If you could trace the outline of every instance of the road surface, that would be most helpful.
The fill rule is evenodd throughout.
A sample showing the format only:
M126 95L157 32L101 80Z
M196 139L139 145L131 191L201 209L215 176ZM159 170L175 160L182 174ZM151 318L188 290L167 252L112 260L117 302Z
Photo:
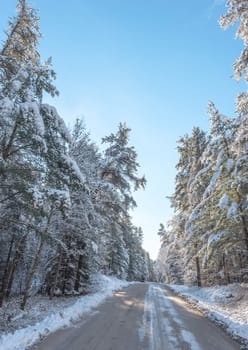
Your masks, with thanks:
M35 346L35 350L191 350L235 350L240 348L224 331L216 326L207 319L199 312L189 307L187 303L177 296L167 288L160 284L151 284L142 283L135 284L115 293L113 297L107 299L104 304L96 308L91 315L86 315L84 320L73 327L58 331L50 335L39 344Z

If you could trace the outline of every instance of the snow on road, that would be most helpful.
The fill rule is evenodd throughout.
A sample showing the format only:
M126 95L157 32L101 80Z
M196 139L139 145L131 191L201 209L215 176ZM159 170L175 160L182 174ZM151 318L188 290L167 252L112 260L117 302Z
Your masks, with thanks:
M139 331L140 342L143 343L146 335L149 339L149 350L157 350L166 348L173 349L181 349L180 344L186 342L191 350L199 350L201 349L194 336L191 332L187 330L186 326L180 318L175 308L168 298L165 296L165 292L160 285L150 284L148 290L145 300L143 323ZM182 339L178 339L178 336L175 331L175 327L169 322L173 320L181 330L180 337ZM169 313L169 318L167 314L161 318L162 313Z
M239 349L239 345L235 343L221 330L209 321L198 312L190 308L188 304L173 294L165 286L158 284L150 284L146 293L144 309L143 322L139 330L139 338L142 345L141 350L159 350L163 349L172 350L178 349L197 350L202 350Z
M188 303L181 299L165 285L154 283L136 283L118 292L112 297L113 291L128 286L128 283L117 279L104 276L98 276L101 288L97 293L77 298L73 304L55 312L52 308L46 318L35 324L31 322L30 326L17 330L12 334L4 334L0 339L0 350L22 350L26 349L35 342L47 336L42 342L37 345L37 349L52 350L80 350L83 344L83 350L107 350L111 349L118 350L173 350L177 349L192 350L237 350L241 347L236 343L218 327L204 317L202 313L191 308ZM57 330L70 325L75 326L55 332Z
M178 285L169 285L169 287L190 301L196 303L198 308L206 311L210 318L219 322L225 327L226 331L236 338L243 340L244 345L243 348L248 348L248 284L242 283L244 284L233 284L225 286L201 287Z

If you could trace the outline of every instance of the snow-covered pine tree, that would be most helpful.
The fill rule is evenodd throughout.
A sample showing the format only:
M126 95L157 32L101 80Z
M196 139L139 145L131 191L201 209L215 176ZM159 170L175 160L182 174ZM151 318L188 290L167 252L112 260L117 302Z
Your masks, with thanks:
M129 211L136 206L135 200L132 196L132 187L136 190L145 186L146 181L144 177L138 177L137 173L139 165L137 161L137 154L133 146L128 146L130 129L124 124L120 124L117 133L103 138L102 142L109 145L105 150L102 168L102 177L108 185L110 199L107 205L108 211L108 217L106 230L109 234L107 259L108 263L108 267L115 275L122 277L126 277L128 272L129 258L124 236L126 230L129 226Z
M184 240L185 246L186 261L188 265L188 271L193 271L197 272L198 268L198 256L197 254L199 246L199 239L200 237L199 232L194 235L185 234L185 227L193 209L196 207L200 200L201 192L203 191L202 186L195 186L195 182L198 174L202 171L203 165L201 161L201 158L207 144L206 135L203 131L198 128L193 128L191 135L186 135L179 139L177 149L179 153L179 160L176 166L177 170L175 192L171 198L171 206L175 209L178 222L176 226L178 240Z
M84 179L84 186L80 188L76 187L71 189L71 204L70 215L63 221L63 233L61 239L64 249L58 248L54 253L54 258L50 261L49 272L47 275L47 287L50 291L50 295L53 296L54 292L62 294L80 293L89 282L90 277L92 273L99 269L100 261L99 252L100 236L100 232L102 220L100 215L97 211L97 206L96 195L99 188L101 180L97 172L97 169L100 163L100 155L95 145L91 142L88 134L85 129L83 121L78 119L75 123L74 127L71 133L70 154L76 162Z
M156 263L156 268L159 280L164 281L168 283L182 283L184 278L184 265L185 265L183 257L183 240L181 235L180 237L180 229L178 230L180 224L180 220L179 216L174 216L172 220L168 224L168 229L165 229L164 225L161 223L158 232L161 241L161 245Z
M179 145L178 149L180 157L177 166L176 187L175 192L171 198L172 205L176 210L176 225L172 225L169 234L164 234L161 228L161 235L166 243L162 243L157 264L160 272L166 276L171 276L171 271L168 271L169 261L169 256L173 251L171 237L176 231L180 235L174 240L182 250L182 258L184 262L184 276L188 282L192 282L194 278L194 256L198 259L197 270L203 269L205 283L215 283L241 280L246 276L241 271L247 264L247 251L248 233L247 229L248 219L248 204L247 200L248 188L247 158L248 144L248 129L247 125L248 115L248 96L245 92L240 94L237 99L237 106L238 118L229 118L221 114L215 107L213 103L209 103L210 120L211 126L210 135L206 137L203 132L199 139L187 135L179 140ZM234 64L234 77L239 80L243 77L248 82L248 11L247 0L227 0L227 13L220 20L221 27L226 28L238 22L236 35L244 41L244 47L240 56ZM201 133L195 132L195 136Z
M164 240L166 240L166 232L165 227L163 223L160 223L159 230L158 229L158 234L162 243L164 243Z
M39 32L36 14L27 5L25 1L18 1L18 16L10 21L6 40L0 53L0 109L1 113L0 130L0 138L1 200L4 204L5 212L10 208L11 216L16 218L9 221L18 226L18 230L13 230L13 225L9 225L7 236L2 247L8 253L2 278L1 295L1 302L10 289L13 281L13 275L23 253L26 238L32 224L30 219L33 215L32 201L32 194L30 190L36 183L39 172L43 170L43 163L41 157L41 149L45 148L43 140L44 131L38 105L35 98L36 92L33 82L44 77L36 75L38 68L35 64L38 57L36 49ZM11 210L11 203L19 204L17 210ZM54 92L53 86L50 90ZM36 67L32 70L34 64Z
M1 200L7 208L14 201L21 203L15 215L18 226L22 225L22 229L16 230L14 236L11 228L3 233L8 236L4 241L3 250L7 252L1 272L1 300L3 300L14 279L21 277L14 273L22 257L26 256L24 252L28 240L35 236L29 260L27 273L25 279L23 308L25 305L28 294L41 257L45 242L51 242L50 227L52 216L58 210L62 212L67 205L69 197L69 187L73 183L82 184L80 172L75 163L69 156L68 151L69 134L62 119L58 115L54 107L41 104L44 91L53 96L58 93L52 82L55 77L54 71L50 68L50 60L43 65L40 61L37 49L38 40L40 36L37 12L29 6L25 0L19 0L17 6L18 12L16 17L10 21L6 41L3 45L0 56L0 109L1 113L0 138Z
M247 83L248 79L248 28L248 8L246 0L228 0L226 4L227 9L227 13L221 17L219 22L221 27L224 29L226 29L238 22L236 33L236 37L237 37L243 40L244 46L239 57L236 60L233 65L234 71L234 78L237 80L244 78ZM237 96L237 110L239 113L246 110L247 112L248 95L247 91L242 93Z
M242 228L246 249L248 245L248 233L247 224L248 220L247 207L247 202L245 198L248 192L247 185L247 155L248 149L247 144L248 140L247 136L248 132L247 122L248 118L248 95L246 91L238 95L237 100L237 111L239 115L237 122L238 126L233 144L234 149L237 153L237 164L235 168L237 178L236 189L237 187L236 198L237 198L240 215L240 222L242 223L243 229ZM229 0L227 3L227 13L220 18L220 24L222 28L226 29L238 22L236 36L242 40L243 40L244 47L240 55L233 65L235 79L239 80L243 77L247 83L248 79L248 60L247 62L248 54L248 8L246 0Z
M247 129L248 111L248 93L247 92L240 93L237 98L237 112L240 114L237 121L238 127L235 137L234 144L233 144L237 153L237 165L234 169L238 171L236 174L238 178L236 185L237 189L236 196L239 203L238 205L240 214L240 218L243 228L242 228L245 246L248 247L248 233L247 226L248 218L246 197L248 192L247 185L247 154L248 148L247 143L248 127ZM248 8L246 0L228 0L226 5L227 7L227 13L220 18L220 24L222 28L226 29L238 22L236 36L242 40L244 45L240 55L235 62L233 66L235 79L240 80L242 77L247 83L248 79Z
M126 244L128 251L129 256L128 277L129 280L134 280L145 281L148 277L148 268L146 265L145 257L143 253L142 245L143 237L143 233L141 228L134 227L130 227L124 235Z
M247 198L248 194L248 115L246 112L244 115L242 112L236 122L237 126L235 132L233 141L231 147L235 155L235 165L233 168L233 177L235 180L232 184L233 192L234 192L237 205L236 206L237 210L236 213L239 217L238 223L239 222L245 249L248 251L248 202Z
M17 16L10 20L6 39L0 54L0 214L1 226L0 251L1 255L0 268L0 303L13 292L23 293L22 309L24 308L30 293L39 291L49 292L52 297L55 293L79 293L93 272L97 270L109 271L120 277L126 277L131 255L129 238L135 240L135 278L145 279L154 277L153 264L148 255L141 246L140 235L135 233L128 213L136 204L132 196L132 187L136 190L145 185L145 179L137 176L138 163L135 148L127 146L129 130L124 124L120 124L117 134L104 138L104 142L109 144L103 157L90 139L81 122L77 121L71 136L55 108L43 103L44 92L53 96L59 93L53 83L55 76L50 60L42 64L38 50L38 41L41 36L37 12L24 0L17 0Z

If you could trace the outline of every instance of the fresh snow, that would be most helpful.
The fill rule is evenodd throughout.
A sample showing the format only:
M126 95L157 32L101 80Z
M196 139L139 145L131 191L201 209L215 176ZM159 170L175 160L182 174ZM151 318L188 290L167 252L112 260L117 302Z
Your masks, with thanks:
M231 171L233 167L234 161L233 159L228 159L226 163L226 168L228 171L229 173Z
M3 118L8 116L11 115L14 108L14 104L13 101L12 101L7 97L5 97L0 100L0 109L2 117Z
M41 108L48 117L49 115L50 121L50 123L54 125L52 126L65 138L67 142L70 142L71 140L71 136L69 131L65 124L64 120L61 118L56 109L56 108L48 104L42 104L42 106Z
M12 87L15 92L18 92L21 88L22 84L19 80L16 80L12 81Z
M244 348L248 348L248 284L233 284L225 286L203 287L192 287L181 285L169 285L169 287L190 301L196 303L198 308L204 310L210 318L223 325L227 332L231 334L235 338L240 339L244 344Z
M236 218L238 214L238 204L236 202L232 202L232 203L228 210L227 215L230 218Z
M71 157L65 154L63 156L66 162L70 167L73 171L75 175L82 183L85 183L86 181L86 179L79 168L75 160Z
M94 279L95 283L92 284L98 289L95 293L73 299L75 301L69 306L65 307L62 303L59 308L51 304L47 313L44 319L37 322L34 321L34 318L39 319L39 314L41 311L37 308L31 307L30 315L24 314L26 318L29 317L29 322L31 325L16 330L12 333L3 334L0 338L0 350L24 350L50 333L62 328L72 325L72 323L78 320L87 313L92 312L92 308L96 307L108 297L112 295L114 291L118 290L129 285L130 283L118 279L114 277L106 276L99 274L97 274ZM15 316L15 320L23 317L22 311L20 309L20 313Z
M219 165L219 161L218 163L217 161L216 170L211 179L209 184L206 189L204 194L204 198L205 198L211 195L212 192L215 187L216 183L220 176L222 171L222 169Z
M169 313L175 324L181 329L180 334L181 339L186 343L191 350L200 350L200 346L195 337L187 328L187 324L181 320L179 315L172 302L167 298L165 296L163 288L158 284L150 284L146 294L145 301L143 318L143 322L139 330L139 339L142 345L146 337L149 341L149 350L162 349L160 350L167 348L166 343L170 348L176 349L180 349L180 345L177 336L175 336L175 331L168 320L168 317L163 313ZM161 335L165 334L165 338ZM164 333L165 329L167 333Z
M209 251L211 247L215 245L216 243L217 242L218 242L226 236L228 235L228 231L224 231L226 230L222 231L212 234L208 237L207 247L207 251Z
M223 210L227 208L229 203L229 196L226 192L221 198L219 202L219 207Z

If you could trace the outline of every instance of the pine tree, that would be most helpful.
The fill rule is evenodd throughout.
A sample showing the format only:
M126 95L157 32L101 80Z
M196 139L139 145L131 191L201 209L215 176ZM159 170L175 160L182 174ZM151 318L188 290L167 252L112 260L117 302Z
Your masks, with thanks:
M126 244L125 243L125 232L129 225L129 210L135 207L136 204L132 196L132 185L135 191L145 186L146 181L144 177L138 177L137 173L139 165L137 161L137 154L134 148L128 145L130 129L124 124L120 124L117 133L103 138L102 142L109 144L104 153L104 159L102 167L102 178L109 186L109 192L110 199L107 206L109 219L107 223L106 232L108 232L110 237L107 249L108 261L107 265L112 272L118 276L123 277L127 276L129 262L129 258Z
M37 12L24 0L17 0L17 16L10 20L6 39L0 54L0 234L0 304L13 293L24 295L20 308L24 309L30 293L40 292L49 294L51 298L55 295L82 293L90 282L92 274L98 271L112 273L119 277L143 280L155 278L153 264L149 256L142 247L142 232L132 226L129 210L137 206L131 192L145 186L146 179L137 175L138 167L137 154L134 148L128 145L128 137L130 130L124 124L120 124L118 132L102 139L108 146L102 155L90 138L81 120L76 121L74 129L70 132L54 107L43 103L43 94L47 93L53 96L59 93L53 83L55 76L50 59L43 65L38 50L38 43L41 36Z
M43 91L53 96L58 92L52 83L55 75L50 66L50 60L42 66L37 50L38 40L40 36L37 12L27 5L26 1L20 0L18 4L18 16L10 21L7 39L3 46L0 57L0 109L1 113L0 138L0 161L1 191L0 198L4 205L4 211L9 210L14 214L13 224L19 226L17 231L10 227L8 237L4 241L3 250L7 251L5 266L1 274L2 285L1 290L1 302L10 289L14 278L16 269L27 246L27 242L34 236L37 247L35 252L35 243L30 258L22 307L24 308L31 285L44 249L45 242L50 244L51 238L50 226L52 219L51 215L56 215L56 211L64 211L69 204L69 187L76 183L80 186L83 180L75 163L68 153L69 134L63 121L53 107L42 104ZM12 210L14 202L20 204L15 214ZM19 227L24 221L26 226ZM14 236L11 232L16 232Z
M59 291L64 294L75 293L80 293L89 282L91 274L97 270L100 263L99 250L99 235L101 219L96 206L95 195L99 187L100 179L97 174L97 165L99 162L99 156L97 148L90 140L82 120L76 120L72 134L72 139L70 145L70 154L75 160L84 179L84 186L80 188L76 187L71 189L71 203L70 214L63 223L63 235L61 239L63 243L64 249L59 248L55 255L57 257L52 262L47 279L51 296L53 296L55 290Z

